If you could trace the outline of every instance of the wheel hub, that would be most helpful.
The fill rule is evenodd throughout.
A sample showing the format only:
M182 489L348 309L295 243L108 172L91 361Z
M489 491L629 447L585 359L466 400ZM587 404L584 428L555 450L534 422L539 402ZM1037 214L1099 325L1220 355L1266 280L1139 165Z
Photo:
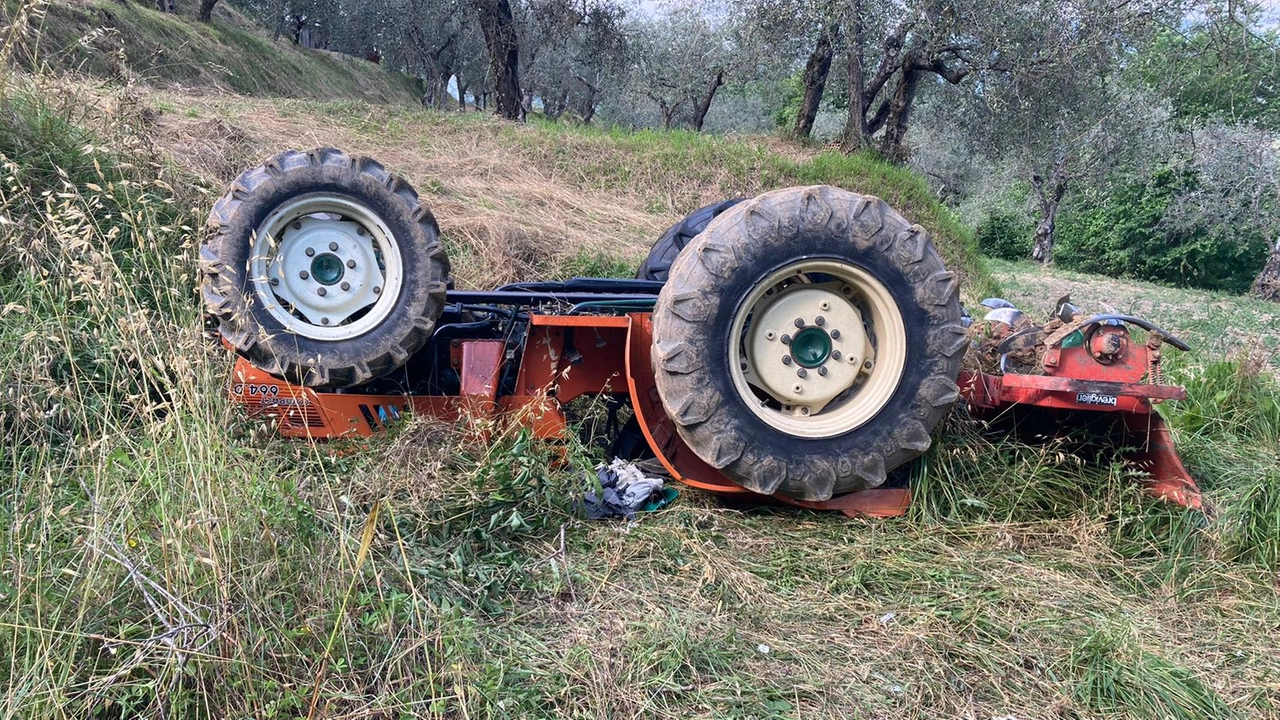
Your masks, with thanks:
M839 281L817 284L793 284L765 298L756 306L745 342L747 381L781 404L785 413L803 416L820 413L832 400L856 385L866 360L873 352L864 327L862 314L845 291L849 287Z
M386 284L377 249L363 225L352 221L306 216L289 223L279 239L279 243L267 269L273 294L314 326L333 327L345 323L362 310L378 302Z
M344 276L343 260L330 252L315 257L311 264L311 274L318 283L327 286L335 285Z
M802 367L811 369L821 367L830 357L832 350L832 341L829 334L820 327L808 326L798 332L792 340L791 345L791 354L796 363Z

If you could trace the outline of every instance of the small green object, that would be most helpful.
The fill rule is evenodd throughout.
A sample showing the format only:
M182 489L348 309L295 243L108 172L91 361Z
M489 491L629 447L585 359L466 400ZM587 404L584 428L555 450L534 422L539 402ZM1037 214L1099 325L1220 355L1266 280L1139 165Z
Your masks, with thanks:
M639 512L652 512L668 505L678 497L678 492L674 487L666 486L653 495L645 504L640 507Z
M1061 343L1061 347L1066 348L1070 348L1082 346L1084 343L1084 334L1079 330L1077 330L1066 337Z
M329 252L315 257L311 264L311 273L317 282L323 285L330 286L336 284L344 275L344 267L340 258Z
M808 368L820 367L830 357L832 346L831 339L827 332L817 327L810 326L799 331L792 340L790 347L790 354L801 367Z

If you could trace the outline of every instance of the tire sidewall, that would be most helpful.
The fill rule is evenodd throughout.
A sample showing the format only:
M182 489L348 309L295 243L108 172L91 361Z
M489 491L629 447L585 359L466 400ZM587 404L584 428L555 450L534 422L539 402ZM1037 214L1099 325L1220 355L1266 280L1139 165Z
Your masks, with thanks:
M701 458L750 490L815 500L880 484L892 469L919 455L930 444L929 433L954 400L954 381L963 355L957 281L943 266L922 228L912 225L881 201L826 186L773 191L721 214L679 257L655 308L653 358L659 394L680 435ZM729 356L735 317L759 283L776 271L807 259L833 259L854 266L874 277L895 301L906 330L906 350L901 377L890 399L866 422L840 434L819 438L794 435L769 424L747 405L732 378Z
M433 217L416 203L416 192L376 164L327 154L321 164L299 163L300 153L285 153L263 168L248 171L237 181L232 192L215 206L215 216L222 212L220 227L211 242L220 261L231 312L220 313L222 324L232 324L232 335L249 340L237 349L256 365L292 381L312 386L347 386L390 371L408 353L420 347L439 310L449 266L439 245L438 230ZM384 222L400 253L403 280L399 292L384 320L361 335L339 340L312 339L287 329L269 309L249 276L256 235L270 215L284 204L309 195L339 197L363 206Z
M802 255L791 255L783 245L766 246L719 287L707 287L708 294L728 300L720 303L708 327L719 334L706 350L711 382L730 406L729 411L741 418L743 430L754 444L769 443L778 434L784 435L794 450L792 459L807 457L816 452L829 451L831 443L875 443L888 432L885 423L876 421L883 416L898 417L907 412L920 384L929 374L923 359L925 352L925 337L909 330L929 325L928 313L914 302L914 290L904 273L883 255L873 253L855 257L849 251L847 239L807 231L796 238L796 244L809 251ZM837 435L818 437L794 435L768 424L750 408L734 383L730 362L730 347L733 342L732 329L746 299L764 279L787 266L809 260L834 260L864 270L884 286L896 303L906 329L907 350L900 379L888 402L863 424Z

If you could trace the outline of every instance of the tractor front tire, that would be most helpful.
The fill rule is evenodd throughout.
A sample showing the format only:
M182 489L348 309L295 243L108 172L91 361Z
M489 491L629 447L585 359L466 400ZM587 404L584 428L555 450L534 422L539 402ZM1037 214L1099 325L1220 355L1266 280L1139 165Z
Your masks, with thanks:
M680 253L696 236L700 234L715 217L742 201L739 197L712 203L694 211L666 230L652 247L647 257L637 272L637 279L663 282L667 281L671 266Z
M429 340L444 303L449 267L435 219L411 186L372 160L325 148L285 152L242 174L213 206L206 240L199 251L205 311L216 319L222 338L260 369L287 381L311 387L343 388L362 384L400 367Z
M722 212L675 260L654 311L652 356L658 395L682 438L698 456L749 490L815 502L883 484L887 473L929 449L931 432L959 396L955 381L968 339L960 322L957 277L947 271L923 228L911 224L880 199L824 186L776 190Z

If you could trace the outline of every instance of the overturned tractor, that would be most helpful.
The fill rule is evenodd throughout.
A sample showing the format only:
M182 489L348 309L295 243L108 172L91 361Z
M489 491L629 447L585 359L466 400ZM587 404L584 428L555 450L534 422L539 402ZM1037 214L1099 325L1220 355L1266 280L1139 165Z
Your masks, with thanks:
M1043 359L1037 375L960 367L975 345L960 303L958 278L946 269L926 233L879 199L825 186L781 189L744 201L726 201L696 211L661 237L636 278L517 283L488 291L455 290L435 219L408 183L370 159L320 149L283 153L240 176L213 208L210 236L201 249L204 300L225 344L238 354L231 394L251 412L272 417L285 436L321 439L372 435L408 411L455 421L464 416L506 416L548 439L569 433L564 407L581 396L611 396L633 411L615 446L650 452L675 480L713 492L764 496L805 507L879 516L901 514L909 501L909 488L890 480L892 473L928 449L935 426L962 397L974 413L996 414L1018 405L1119 413L1157 493L1191 506L1199 502L1194 483L1179 463L1152 401L1182 397L1183 390L1160 384L1158 330L1144 346L1128 337L1129 318L1071 317L1069 332L999 321L1003 356L1030 347Z

